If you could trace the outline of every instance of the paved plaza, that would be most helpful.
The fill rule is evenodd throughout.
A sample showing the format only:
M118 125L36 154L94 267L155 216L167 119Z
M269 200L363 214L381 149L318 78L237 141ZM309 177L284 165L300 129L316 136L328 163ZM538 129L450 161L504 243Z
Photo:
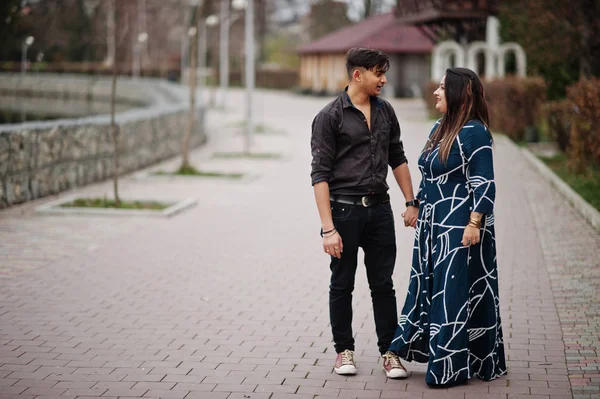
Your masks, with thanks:
M381 367L364 267L359 267L354 297L358 376L344 377L333 374L334 353L328 321L328 257L321 251L320 224L310 182L310 125L315 114L329 99L262 90L256 95L256 122L266 127L254 136L253 151L282 153L283 159L219 158L214 153L243 150L244 92L232 90L228 111L210 110L207 116L209 143L192 153L193 164L202 171L245 172L249 177L239 180L200 178L148 178L136 173L121 178L121 197L149 199L196 198L197 206L171 218L84 216L43 216L35 214L35 207L57 197L51 197L0 211L0 398L28 398L313 399L392 398L405 399L600 399L600 235L523 159L519 148L500 135L495 142L495 165L497 188L496 216L501 313L510 374L492 382L472 381L468 385L444 390L430 390L424 383L424 365L407 363L413 375L407 380L387 380ZM415 160L433 123L427 116L421 100L392 100L399 117L415 188L420 180ZM414 231L400 223L404 200L390 172L392 206L396 214L398 250L395 279L399 310L407 290ZM77 194L111 196L111 181L73 190ZM176 169L180 160L174 159L149 169Z

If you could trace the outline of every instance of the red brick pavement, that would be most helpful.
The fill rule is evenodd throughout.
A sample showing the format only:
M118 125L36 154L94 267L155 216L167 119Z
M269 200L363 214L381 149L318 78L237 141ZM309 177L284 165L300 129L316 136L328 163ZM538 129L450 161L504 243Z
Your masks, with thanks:
M528 170L512 146L497 140L496 165L499 195L497 209L501 305L510 374L493 382L472 381L468 386L433 392L424 385L424 365L408 364L414 375L405 381L386 380L378 355L365 273L359 271L354 299L359 375L345 378L332 374L333 354L327 315L328 266L326 257L319 251L318 220L310 186L308 137L311 118L326 100L271 92L261 95L263 121L270 126L288 130L284 137L257 136L257 148L277 149L293 155L289 162L228 160L229 166L262 174L258 180L237 183L212 181L126 182L124 191L132 195L182 196L198 198L198 206L169 220L86 217L44 218L13 210L0 215L11 230L0 229L0 238L15 261L37 255L35 267L23 268L0 262L0 270L11 269L2 280L0 295L0 398L200 398L255 399L374 398L549 399L572 398L571 387L566 360L561 321L565 296L555 302L551 287L560 279L549 260L549 249L559 251L545 235L555 231L542 222L562 203L560 197L547 194L540 178ZM425 120L422 106L415 101L395 102L409 157L413 161L432 122ZM412 230L397 227L399 253L395 278L399 304L403 302L409 270ZM211 145L221 150L241 148L241 136L230 141L212 142L197 159L205 167L224 165L208 156ZM584 337L573 337L582 348L592 347L594 324L590 315ZM391 189L394 210L399 214L403 203L398 187ZM559 222L577 227L581 222L574 213ZM576 254L593 266L592 251L581 251ZM221 123L241 117L235 113L214 117ZM595 300L585 295L587 310L598 309ZM581 373L592 388L598 377ZM105 190L109 183L82 190L92 192ZM569 288L576 287L578 276L571 276ZM231 98L241 104L243 97L239 92ZM568 247L562 248L565 257L571 253ZM39 253L54 254L44 260ZM580 230L592 237L596 233Z

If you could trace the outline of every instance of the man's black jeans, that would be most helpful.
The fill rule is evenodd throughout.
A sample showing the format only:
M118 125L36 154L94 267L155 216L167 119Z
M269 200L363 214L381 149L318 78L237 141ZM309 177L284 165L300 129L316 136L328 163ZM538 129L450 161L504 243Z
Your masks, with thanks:
M397 325L397 308L392 276L396 257L395 227L392 209L389 202L367 208L360 205L350 205L331 201L331 206L334 225L342 238L343 250L341 259L331 257L331 273L329 301L330 309L330 319L336 352L340 353L347 349L354 350L354 340L352 328L352 293L354 288L358 251L359 247L363 248L367 277L371 293L379 351L383 354L387 351L394 336Z

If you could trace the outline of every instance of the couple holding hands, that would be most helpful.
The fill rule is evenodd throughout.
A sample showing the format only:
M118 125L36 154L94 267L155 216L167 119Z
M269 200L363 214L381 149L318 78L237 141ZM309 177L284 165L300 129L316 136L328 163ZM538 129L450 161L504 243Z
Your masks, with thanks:
M474 72L465 68L448 68L435 93L436 109L444 115L433 127L418 158L421 181L415 197L400 133L399 122L391 105L379 97L389 66L389 57L381 51L355 47L345 54L349 83L342 94L322 109L313 120L311 141L312 159L311 178L321 222L324 252L330 255L331 277L329 295L330 322L337 356L334 369L337 374L350 375L357 373L352 325L352 300L359 248L363 249L366 272L371 294L376 331L383 369L389 378L406 378L409 374L400 359L428 364L425 382L432 388L445 388L466 383L473 375L489 381L507 373L499 308L494 219L495 189L492 150L492 138L488 125L488 110L481 82ZM416 228L409 285L402 311L398 314L392 276L396 259L395 223L386 181L389 166L406 200L406 211L402 214L404 225Z

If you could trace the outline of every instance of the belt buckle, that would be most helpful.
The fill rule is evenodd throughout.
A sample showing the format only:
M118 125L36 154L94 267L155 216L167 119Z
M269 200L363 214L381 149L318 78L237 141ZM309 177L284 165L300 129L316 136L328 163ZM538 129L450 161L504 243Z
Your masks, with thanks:
M363 196L361 199L362 206L364 207L368 207L368 206L367 202L368 198L367 196Z

